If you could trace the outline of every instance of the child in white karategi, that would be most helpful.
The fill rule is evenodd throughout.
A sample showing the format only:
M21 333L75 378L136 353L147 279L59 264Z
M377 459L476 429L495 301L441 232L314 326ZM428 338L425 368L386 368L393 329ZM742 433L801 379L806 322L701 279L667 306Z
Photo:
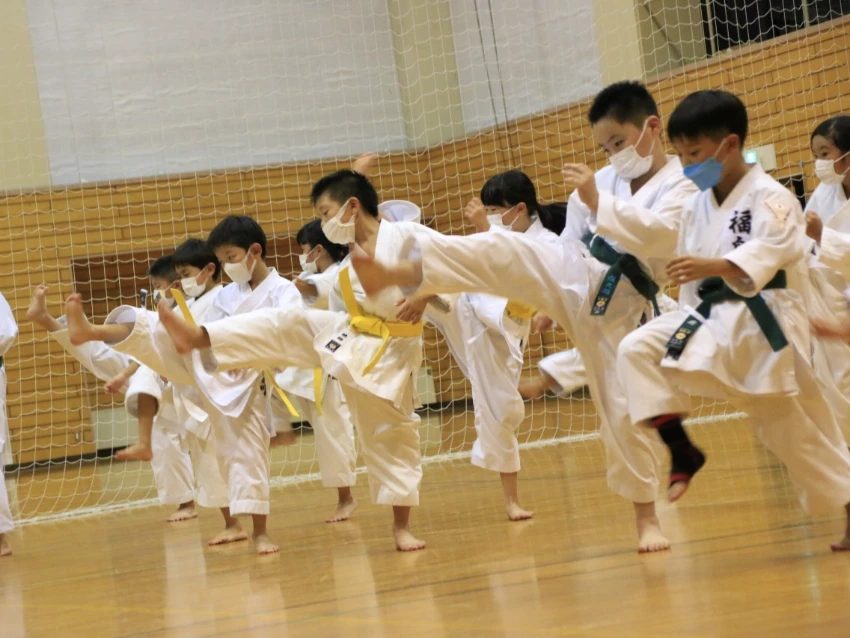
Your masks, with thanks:
M761 440L784 464L806 510L813 513L850 509L850 455L829 401L824 396L810 360L811 344L805 301L808 282L804 217L795 196L758 167L746 165L742 151L748 130L747 109L738 97L723 91L700 91L685 98L676 108L669 121L668 134L682 160L685 173L702 191L686 204L677 244L661 239L655 247L658 252L677 255L667 266L668 277L680 284L680 311L663 315L624 338L618 352L618 372L635 428L649 425L658 430L669 450L672 462L669 486L670 501L680 498L706 460L701 450L692 443L681 422L690 410L691 394L727 400L748 414ZM834 549L850 548L847 535Z
M298 368L288 368L276 376L279 385L291 396L298 397L297 405L312 426L319 469L323 486L337 489L338 501L335 511L325 522L331 523L348 520L358 505L351 491L356 482L355 470L357 453L354 438L354 428L348 406L337 379L327 375L320 367L313 370ZM299 257L302 273L293 281L307 307L327 309L330 295L342 263L348 253L347 247L330 242L322 232L320 219L315 219L303 226L296 235L296 240L302 251Z
M474 466L500 473L506 516L513 521L529 519L534 513L521 507L518 495L518 478L520 459L517 431L525 416L525 407L518 389L526 347L536 309L504 298L484 294L472 293L460 295L441 311L434 303L425 312L425 318L441 331L456 361L470 382L477 436L472 448L471 461ZM565 203L544 205L538 202L536 190L530 178L521 171L513 170L493 176L483 186L479 199L473 199L465 209L466 218L481 232L517 232L534 241L557 246L564 227L566 207ZM413 309L424 309L422 297Z

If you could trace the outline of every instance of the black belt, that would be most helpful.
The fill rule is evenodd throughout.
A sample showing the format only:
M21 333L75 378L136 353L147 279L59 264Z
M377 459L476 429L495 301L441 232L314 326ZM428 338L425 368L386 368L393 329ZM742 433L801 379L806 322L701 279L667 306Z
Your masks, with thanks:
M658 306L656 297L660 289L658 285L651 279L641 267L639 261L633 255L620 253L608 244L602 237L590 232L582 236L582 241L588 248L593 257L610 267L606 273L593 304L591 311L592 315L600 316L605 314L621 277L625 276L640 295L651 302L656 316L661 314Z
M732 301L745 303L775 353L787 346L788 342L778 321L760 294L750 297L745 297L736 293L719 277L710 277L700 283L698 293L702 301L696 308L696 312L706 319L710 318L711 307L715 304ZM667 356L677 361L691 337L704 322L692 315L678 328L666 345L668 349ZM766 284L763 289L786 289L786 272L780 269L771 281Z

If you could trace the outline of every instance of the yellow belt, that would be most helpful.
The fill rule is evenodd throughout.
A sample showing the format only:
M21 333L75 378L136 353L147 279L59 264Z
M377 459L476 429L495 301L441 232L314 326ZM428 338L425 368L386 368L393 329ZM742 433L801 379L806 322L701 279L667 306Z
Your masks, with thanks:
M380 360L386 350L390 337L416 337L422 335L424 325L422 321L415 323L391 322L375 316L364 315L355 298L350 278L348 266L339 271L340 290L347 310L350 317L350 326L359 333L367 334L381 338L382 344L372 359L363 370L364 375L371 371Z
M266 368L262 371L265 376L267 385L273 387L293 418L300 418L299 414L285 393L277 383L271 370ZM172 289L172 295L181 311L185 320L194 326L197 325L186 302L185 298L181 291L177 289Z
M510 300L506 306L506 313L511 317L523 320L529 320L537 313L537 309L531 306Z

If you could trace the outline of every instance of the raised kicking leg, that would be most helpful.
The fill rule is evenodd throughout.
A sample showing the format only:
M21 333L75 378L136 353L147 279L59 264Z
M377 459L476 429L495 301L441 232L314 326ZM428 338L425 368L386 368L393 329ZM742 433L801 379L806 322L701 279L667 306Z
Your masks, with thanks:
M124 324L95 325L90 323L83 310L82 303L82 295L75 293L67 298L65 306L65 315L68 326L69 338L72 344L78 346L91 341L101 341L109 343L117 343L129 337L132 332L132 325Z

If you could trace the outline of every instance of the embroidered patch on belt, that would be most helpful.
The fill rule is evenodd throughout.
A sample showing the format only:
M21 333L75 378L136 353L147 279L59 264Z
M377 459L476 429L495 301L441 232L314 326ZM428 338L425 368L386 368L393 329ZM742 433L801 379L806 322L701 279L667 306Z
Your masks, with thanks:
M692 316L686 319L667 342L666 346L668 350L666 356L674 360L678 360L686 345L691 337L702 324L700 320Z
M339 342L335 340L331 340L326 344L325 348L329 350L332 353L336 352L341 346Z
M616 289L619 279L619 275L608 274L603 281L591 312L591 316L598 316L606 314L607 308Z

